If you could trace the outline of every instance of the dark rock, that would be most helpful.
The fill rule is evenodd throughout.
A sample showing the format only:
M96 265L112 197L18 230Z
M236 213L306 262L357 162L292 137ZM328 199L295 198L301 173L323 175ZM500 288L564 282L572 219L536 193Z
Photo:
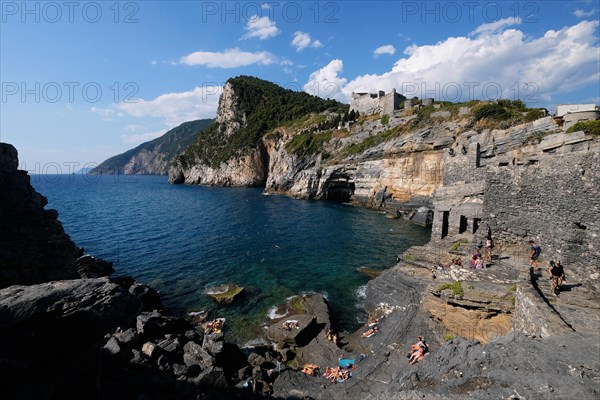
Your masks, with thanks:
M259 366L265 362L266 361L265 357L264 357L259 354L252 352L249 356L247 360L247 361L250 365L254 367Z
M90 255L86 255L81 257L76 260L76 264L77 272L81 278L96 278L110 276L114 271L113 267L113 263L104 260L98 259Z
M217 388L227 388L228 384L223 370L222 368L218 367L211 366L202 371L199 376L191 380L194 384L202 387Z
M78 251L76 246L64 231L61 223L56 220L57 214L56 210L43 210L49 201L32 187L27 172L18 170L18 154L16 149L8 144L0 143L0 255L0 288L20 284L33 284L62 279L74 279L79 277L75 267Z
M169 356L165 354L160 354L162 355L159 355L156 361L156 364L160 370L164 372L169 373L173 371L173 368L171 364Z
M239 380L244 380L250 376L252 372L252 366L245 366L238 371L238 376Z
M132 354L132 358L130 359L130 363L133 364L142 365L146 365L147 363L147 359L143 354L142 352L136 349L131 349Z
M210 366L215 365L216 359L210 354L201 346L194 342L189 342L184 346L183 351L184 351L183 358L185 365L189 366L194 365L198 365L202 367L206 367Z
M182 319L163 316L156 312L144 312L137 317L136 327L138 334L149 340L161 338L168 333L182 334L190 328L189 323Z
M119 343L128 347L131 348L137 345L138 339L137 334L134 328L130 328L124 331L119 329L112 335L117 339Z
M121 350L121 349L117 340L113 335L104 346L103 349L106 353L113 356L118 354Z
M171 353L175 352L181 349L181 344L178 339L165 339L157 344L158 346L159 347L166 351L166 352Z
M206 349L210 353L215 356L218 356L223 350L223 337L224 339L223 333L215 333L209 334L204 336L202 347Z
M173 374L177 376L192 377L196 377L200 374L201 370L201 368L198 364L191 365L173 364L172 366L173 370Z
M142 309L145 311L150 311L163 308L162 303L160 296L156 290L147 286L142 284L134 283L129 289L130 293L134 294L135 296L139 298L142 303Z
M185 331L185 338L189 341L203 342L203 333L192 329Z
M311 315L294 315L286 318L286 320L297 320L299 329L284 329L281 322L272 325L268 328L267 337L277 343L288 345L293 345L304 346L313 339L316 334L315 330L317 326L316 321L316 317Z
M105 343L104 336L118 327L133 323L140 306L139 300L126 291L104 279L87 279L51 282L30 286L13 286L0 290L0 358L2 362L1 374L3 379L2 398L16 398L18 393L29 393L29 398L46 399L70 384L87 371L99 350ZM35 384L31 383L35 376Z
M135 282L135 281L132 277L126 276L121 276L119 277L112 277L109 279L111 283L114 283L120 286L126 290L130 290L129 289Z

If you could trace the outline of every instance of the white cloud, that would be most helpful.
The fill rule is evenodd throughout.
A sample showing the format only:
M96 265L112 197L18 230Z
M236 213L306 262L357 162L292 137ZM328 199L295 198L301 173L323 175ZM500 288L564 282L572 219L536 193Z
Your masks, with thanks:
M396 50L394 46L392 45L383 45L374 50L374 54L376 58L380 55L386 54L391 55L395 54Z
M269 65L276 62L276 57L272 54L266 51L258 52L246 52L242 51L238 48L234 48L219 52L206 52L200 51L189 54L180 58L180 63L191 66L202 65L212 68L233 68L255 64L264 65Z
M276 23L270 20L268 16L258 17L258 15L255 15L249 19L245 28L245 30L248 32L242 36L242 39L254 38L258 38L261 40L265 40L269 38L277 36L281 31L276 27Z
M575 25L565 27L557 31L549 30L541 37L526 39L524 33L518 30L510 29L497 33L465 37L452 37L432 45L412 45L404 50L405 57L399 59L389 71L381 74L364 74L343 85L342 91L346 98L353 92L374 92L378 90L388 91L394 88L408 96L433 97L443 100L458 101L473 99L520 98L530 104L550 104L553 96L575 90L590 85L596 85L600 79L598 54L600 50L596 35L599 21L582 21ZM305 87L306 92L313 82L325 80L339 84L346 79L341 77L341 60L335 60L327 66L313 73ZM490 32L488 27L476 30L480 32Z
M262 9L266 10L270 10L271 8L271 4L265 3L264 2L261 6Z
M295 47L297 52L300 52L306 48L310 47L313 48L319 48L324 46L319 40L312 40L309 33L304 32L300 31L296 31L293 36L293 40L290 44Z
M597 10L595 9L588 11L587 12L581 9L576 9L572 14L578 18L582 18L589 17L595 14Z
M348 98L342 91L348 80L339 76L343 69L343 63L340 59L335 59L325 66L311 74L308 81L303 87L305 91L310 94L324 98L333 98L343 102L348 102Z
M115 115L116 113L117 112L113 109L109 108L100 108L93 106L90 110L104 118L109 118Z
M204 118L215 118L219 97L222 90L222 86L210 85L206 85L201 87L197 87L191 91L174 93L169 93L161 95L151 100L145 100L141 99L137 102L133 103L119 103L118 108L133 117L153 117L162 118L167 126L171 128L176 126L184 122Z
M121 136L124 143L139 144L152 140L161 136L165 134L167 130L161 130L159 131L150 132L139 134L126 134Z
M514 25L518 25L522 23L522 19L519 17L509 17L507 18L501 19L497 21L485 24L480 25L477 29L470 33L470 35L475 35L483 33L484 34L492 34L502 30L507 27Z

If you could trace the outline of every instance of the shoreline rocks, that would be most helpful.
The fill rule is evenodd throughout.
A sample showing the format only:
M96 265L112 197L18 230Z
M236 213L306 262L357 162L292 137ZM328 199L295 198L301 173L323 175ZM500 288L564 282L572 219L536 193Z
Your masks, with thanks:
M243 292L244 288L233 284L226 284L214 287L213 287L206 290L205 294L210 297L218 303L229 304L233 302L235 298Z

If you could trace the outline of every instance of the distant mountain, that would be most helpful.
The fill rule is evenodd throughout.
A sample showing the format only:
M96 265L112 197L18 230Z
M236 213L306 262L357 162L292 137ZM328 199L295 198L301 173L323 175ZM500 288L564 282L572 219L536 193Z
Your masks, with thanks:
M82 168L74 172L74 174L87 174L94 169L90 167L84 167L86 168Z
M142 144L126 152L108 159L103 162L98 166L90 171L89 174L114 174L137 175L163 175L167 174L174 158L176 156L191 144L196 142L198 134L204 130L215 121L213 119L203 119L184 123L170 130L162 136L151 141Z

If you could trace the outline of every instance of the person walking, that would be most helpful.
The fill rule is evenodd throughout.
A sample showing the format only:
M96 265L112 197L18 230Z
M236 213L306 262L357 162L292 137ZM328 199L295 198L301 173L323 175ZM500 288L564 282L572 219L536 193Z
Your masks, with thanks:
M531 251L530 256L530 265L536 272L539 270L537 262L541 252L541 247L538 245L532 240L529 241Z

